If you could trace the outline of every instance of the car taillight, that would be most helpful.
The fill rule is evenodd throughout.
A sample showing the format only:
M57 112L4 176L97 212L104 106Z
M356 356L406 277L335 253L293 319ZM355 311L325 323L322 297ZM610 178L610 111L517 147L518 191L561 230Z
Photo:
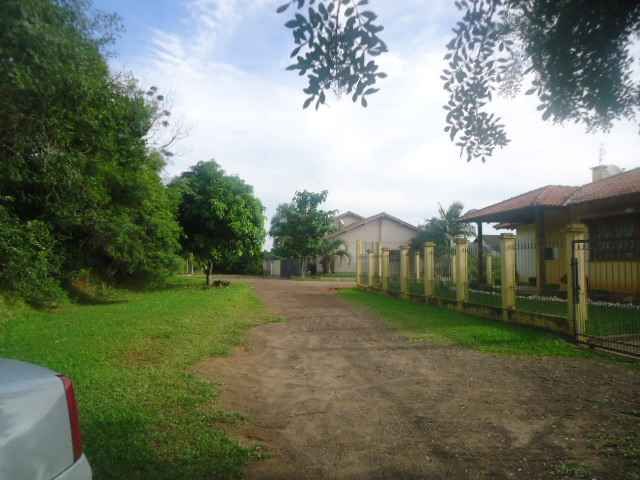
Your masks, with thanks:
M82 438L80 429L78 409L73 386L72 381L63 375L59 376L63 383L66 396L67 406L69 417L71 430L74 462L78 460L82 456L83 452Z

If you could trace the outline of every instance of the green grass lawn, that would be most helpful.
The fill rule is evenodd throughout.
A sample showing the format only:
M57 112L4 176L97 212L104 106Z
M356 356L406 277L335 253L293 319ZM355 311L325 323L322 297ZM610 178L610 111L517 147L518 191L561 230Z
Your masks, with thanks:
M511 354L550 356L587 356L591 354L552 334L532 328L511 325L479 318L442 308L422 304L418 304L378 294L366 292L355 289L350 289L339 292L342 297L351 302L365 306L381 316L390 326L412 339L427 340L437 343L448 343L468 347L487 352Z
M548 301L535 298L530 298L519 296L516 299L516 308L525 312L539 313L560 316L566 318L568 315L568 305L566 301Z
M220 410L215 401L216 388L189 373L190 367L205 357L226 354L243 340L245 333L251 326L271 320L250 287L239 283L223 289L202 289L202 277L177 279L166 289L148 292L117 292L114 303L90 305L67 305L55 313L15 307L0 316L0 356L33 362L66 374L74 380L80 407L81 421L87 455L93 467L96 479L191 479L236 478L252 453L227 437L220 428L221 422L237 421L238 417Z

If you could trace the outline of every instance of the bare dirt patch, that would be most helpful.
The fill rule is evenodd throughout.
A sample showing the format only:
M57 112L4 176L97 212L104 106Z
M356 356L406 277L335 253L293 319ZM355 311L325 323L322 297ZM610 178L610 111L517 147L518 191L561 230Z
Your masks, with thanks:
M411 342L389 330L380 319L339 299L334 292L338 285L325 282L295 282L276 280L252 280L257 292L273 312L286 318L285 323L263 325L252 330L248 345L229 357L209 359L196 367L199 374L221 385L223 407L245 414L248 420L230 432L243 442L265 444L271 458L250 464L247 479L533 479L562 478L637 479L635 441L631 436L640 429L640 376L637 370L598 360L496 356L451 346Z

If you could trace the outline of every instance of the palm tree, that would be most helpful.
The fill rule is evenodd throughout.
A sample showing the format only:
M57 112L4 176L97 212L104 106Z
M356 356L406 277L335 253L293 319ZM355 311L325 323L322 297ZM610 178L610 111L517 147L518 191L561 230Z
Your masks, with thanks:
M333 273L335 258L351 258L351 256L346 249L346 245L344 241L340 239L334 239L326 238L321 241L319 251L320 263L322 264L323 274Z
M420 248L425 242L430 241L435 242L439 249L444 249L452 247L456 236L472 237L477 234L473 225L460 222L464 207L461 202L453 202L446 210L440 203L438 211L439 216L430 218L421 226L417 236L413 239L413 244L415 248Z

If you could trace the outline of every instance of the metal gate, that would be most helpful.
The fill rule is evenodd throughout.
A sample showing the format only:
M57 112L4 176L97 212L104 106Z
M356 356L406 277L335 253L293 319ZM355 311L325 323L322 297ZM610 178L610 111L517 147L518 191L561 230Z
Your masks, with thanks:
M577 342L619 353L640 357L640 304L638 278L640 244L640 240L630 239L609 239L605 241L577 240L572 243L571 261L573 288L573 316ZM581 273L580 268L586 270Z

